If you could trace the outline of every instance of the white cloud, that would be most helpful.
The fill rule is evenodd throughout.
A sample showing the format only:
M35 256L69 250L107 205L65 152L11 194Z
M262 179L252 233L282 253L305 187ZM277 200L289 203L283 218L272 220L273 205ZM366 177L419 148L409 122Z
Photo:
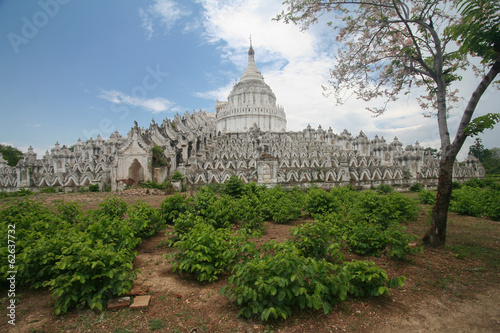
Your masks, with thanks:
M195 92L194 95L196 97L207 99L212 101L217 100L223 101L226 100L233 86L233 82L228 83L228 84L217 89L212 90L203 92Z
M102 99L106 100L112 103L128 105L134 107L139 107L155 114L166 111L170 110L174 107L174 103L160 97L152 98L137 98L115 90L101 90L101 94L97 96Z
M248 38L251 33L257 66L261 71L268 85L273 89L279 103L285 107L289 130L301 130L309 123L316 128L320 125L326 130L331 126L335 133L339 133L346 129L356 136L361 129L370 138L383 136L390 143L396 135L404 146L414 143L418 140L421 145L439 148L440 142L436 118L424 118L415 98L419 91L413 90L409 99L404 95L396 102L390 103L387 112L382 116L375 118L365 108L369 106L381 105L384 100L375 100L368 103L352 98L342 105L336 106L334 101L323 96L322 85L328 85L329 71L335 63L334 52L338 46L334 41L333 31L324 24L313 25L309 30L302 33L298 27L271 20L284 8L280 1L258 0L249 1L199 0L204 10L203 24L205 31L204 37L208 42L221 44L220 50L222 59L234 64L241 75L247 63ZM197 92L196 96L211 99L225 100L233 84L233 78L219 88L204 92ZM476 113L498 112L499 97L490 94L484 98L489 101ZM463 96L469 98L471 89L465 86L475 87L479 79L463 80ZM459 120L458 115L452 114L449 120L450 133L454 133ZM466 157L470 139L464 146L460 158ZM497 143L500 131L497 127L496 132Z
M181 8L177 2L173 0L155 0L153 4L149 6L145 9L141 8L139 10L139 15L142 20L142 26L145 30L148 39L151 39L155 34L157 27L161 27L164 33L168 33L178 20L185 16L189 16L191 12Z

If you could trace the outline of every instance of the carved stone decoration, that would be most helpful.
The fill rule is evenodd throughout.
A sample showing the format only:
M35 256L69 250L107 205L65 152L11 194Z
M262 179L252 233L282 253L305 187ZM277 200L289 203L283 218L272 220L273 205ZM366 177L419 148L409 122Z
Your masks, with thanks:
M356 137L346 130L336 135L330 126L327 132L322 125L315 129L309 124L303 131L286 132L286 116L282 107L276 105L276 98L255 65L253 49L250 45L248 66L240 80L234 87L226 102L216 102L216 113L195 112L175 115L173 119L165 119L160 126L153 121L147 129L140 128L136 121L127 135L122 137L117 131L106 140L99 135L96 139L80 140L69 148L58 143L39 160L32 146L16 166L12 167L0 156L0 191L15 191L21 188L36 190L45 187L57 187L66 191L73 191L81 187L98 184L101 189L122 190L128 185L134 186L149 180L161 182L169 178L177 171L183 175L185 187L200 186L211 183L223 183L234 175L246 183L255 182L271 187L277 184L286 187L296 186L305 187L313 185L327 189L350 184L359 188L370 188L385 183L403 190L417 182L427 187L437 187L440 153L430 154L417 142L403 149L403 144L396 138L390 143L377 136L371 141L362 131ZM485 178L485 170L477 158L471 156L462 164L455 162L453 180L462 182L474 178ZM152 168L152 150L155 145L163 147L167 165L162 169Z
M273 156L267 153L262 153L257 162L257 183L269 185L271 187L278 183L277 177L278 169L278 163L277 159Z

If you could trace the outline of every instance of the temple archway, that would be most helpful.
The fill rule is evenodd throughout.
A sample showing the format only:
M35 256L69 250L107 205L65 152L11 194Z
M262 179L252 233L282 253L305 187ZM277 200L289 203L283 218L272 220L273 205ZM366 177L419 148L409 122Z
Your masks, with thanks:
M137 185L140 183L144 182L144 169L140 163L137 159L134 159L134 160L128 170L128 180L131 184L129 185Z

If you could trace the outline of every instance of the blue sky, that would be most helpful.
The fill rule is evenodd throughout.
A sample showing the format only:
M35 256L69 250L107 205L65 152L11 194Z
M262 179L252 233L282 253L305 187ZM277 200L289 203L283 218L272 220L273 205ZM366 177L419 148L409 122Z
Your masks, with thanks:
M356 136L361 129L371 139L377 134L390 142L396 135L405 146L418 140L422 145L439 148L439 140L436 119L423 117L415 101L416 94L404 97L391 105L385 115L374 119L364 108L369 105L354 100L337 107L333 101L323 97L321 85L328 85L328 70L334 62L334 52L337 46L332 41L332 32L322 25L316 25L304 33L296 26L270 20L283 9L280 0L199 0L195 1L153 0L49 0L23 1L0 1L0 135L0 143L11 144L25 151L31 144L40 157L56 143L72 145L80 138L86 140L99 134L106 139L115 129L125 136L135 121L147 128L153 118L158 122L193 109L214 112L215 99L226 100L232 86L246 67L250 33L252 38L257 66L275 93L279 104L284 106L288 121L288 130L302 130L309 123L314 127L332 128L337 134L346 129ZM499 111L500 94L490 88L478 108L477 115ZM500 146L500 132L498 128L483 135L483 142L487 148ZM468 97L477 81L471 73L466 73L460 87L464 97ZM452 113L449 120L452 133L459 116ZM471 140L465 144L463 151L468 151Z

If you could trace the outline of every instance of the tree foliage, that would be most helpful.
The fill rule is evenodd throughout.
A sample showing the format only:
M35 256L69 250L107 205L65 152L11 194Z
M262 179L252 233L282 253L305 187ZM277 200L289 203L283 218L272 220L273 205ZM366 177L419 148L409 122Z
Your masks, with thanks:
M500 174L500 148L496 148L488 149L484 148L481 138L476 138L475 143L469 147L469 155L472 155L478 158L483 165L487 174Z
M459 42L461 51L465 53L470 53L482 57L482 62L491 65L496 61L498 49L500 46L500 2L489 0L458 0L459 9L462 14L462 21L451 29L452 37Z
M300 24L304 30L312 24L319 22L324 15L334 17L328 24L337 32L336 39L341 45L336 57L336 62L331 71L330 87L325 89L341 103L352 94L365 102L377 98L385 98L381 106L367 108L376 115L381 115L386 109L388 103L395 100L402 94L407 94L415 87L425 88L425 93L419 97L419 105L428 111L428 115L436 115L441 143L440 172L437 197L432 216L432 226L424 239L427 244L434 246L445 246L447 216L452 190L453 164L468 135L475 135L496 124L499 115L491 114L472 120L474 112L481 97L500 71L500 36L498 26L498 0L285 0L286 9L275 19L290 23ZM458 90L452 85L461 79L460 71L471 67L467 54L481 57L487 71L482 77L464 109L456 134L453 140L448 127L448 113L459 97ZM455 40L462 44L458 51L454 45Z
M152 166L156 168L161 167L167 165L167 161L164 155L164 150L161 146L155 145L152 149Z
M0 153L5 160L7 161L9 166L16 166L19 160L21 160L24 156L22 152L16 148L8 145L4 145L0 144Z

